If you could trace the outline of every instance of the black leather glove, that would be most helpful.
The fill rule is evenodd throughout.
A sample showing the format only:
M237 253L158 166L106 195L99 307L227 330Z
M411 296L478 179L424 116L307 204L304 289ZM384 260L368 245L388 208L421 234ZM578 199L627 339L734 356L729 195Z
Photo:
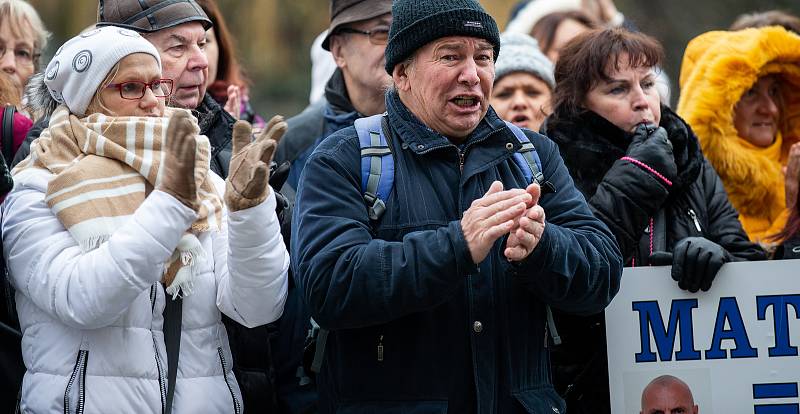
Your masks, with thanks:
M275 191L280 191L288 178L289 174L290 166L290 162L286 161L279 165L273 161L272 161L270 165L270 174L269 183Z
M723 247L714 242L702 237L688 237L679 241L674 247L672 260L672 278L677 281L680 288L694 293L699 290L708 291L716 275L723 264L731 261L731 256Z
M287 161L278 166L273 160L270 166L270 174L269 185L273 188L276 198L276 212L281 228L281 232L286 246L290 246L291 227L292 205L289 199L280 192L285 183L289 175L290 163L291 162Z
M651 125L639 125L634 132L629 146L626 155L647 165L672 182L677 178L677 166L674 158L672 144L669 140L667 132L664 128Z

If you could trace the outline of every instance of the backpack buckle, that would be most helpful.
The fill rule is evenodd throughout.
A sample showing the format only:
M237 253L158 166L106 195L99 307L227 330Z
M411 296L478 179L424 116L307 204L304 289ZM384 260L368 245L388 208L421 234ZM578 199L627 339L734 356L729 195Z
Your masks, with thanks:
M368 215L371 220L378 220L383 213L385 212L386 208L385 203L373 193L369 192L365 192L364 199L368 208Z

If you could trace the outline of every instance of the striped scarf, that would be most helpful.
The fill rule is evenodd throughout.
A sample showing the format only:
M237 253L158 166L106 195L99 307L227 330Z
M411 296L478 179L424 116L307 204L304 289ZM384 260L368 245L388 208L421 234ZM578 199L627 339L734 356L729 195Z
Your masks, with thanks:
M29 168L43 168L55 175L48 183L45 199L48 206L85 252L93 250L109 239L115 230L122 227L161 179L164 147L170 111L178 111L183 109L167 108L166 117L110 117L96 113L81 119L70 113L63 104L52 114L49 126L31 146L31 155L14 169L14 176ZM198 134L195 178L201 203L198 219L187 230L165 268L162 280L173 297L190 294L199 265L206 256L196 235L202 232L219 230L221 226L222 201L209 177L210 145L207 137Z

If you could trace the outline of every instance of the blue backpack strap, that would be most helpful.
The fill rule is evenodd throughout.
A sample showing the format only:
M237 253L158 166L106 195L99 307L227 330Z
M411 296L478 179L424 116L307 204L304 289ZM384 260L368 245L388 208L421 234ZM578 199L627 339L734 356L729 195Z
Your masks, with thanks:
M513 158L518 167L521 169L528 183L535 182L540 185L543 193L548 192L555 192L555 188L549 181L545 181L542 171L542 167L541 160L536 149L521 129L511 122L505 121L506 125L514 134L517 140L523 145L519 151L514 153ZM545 348L547 348L548 342L548 337L552 340L555 345L560 345L562 341L557 329L551 308L547 304L546 309L547 316L545 342Z
M535 182L541 186L545 185L544 175L542 173L542 165L538 153L533 145L521 129L511 122L505 121L506 125L514 134L518 141L522 144L522 148L517 152L513 156L515 162L522 171L528 183Z
M362 192L371 220L378 220L385 210L385 202L388 198L393 186L394 174L394 161L382 127L382 120L384 115L380 114L356 120L354 124L358 135L361 152L361 162Z

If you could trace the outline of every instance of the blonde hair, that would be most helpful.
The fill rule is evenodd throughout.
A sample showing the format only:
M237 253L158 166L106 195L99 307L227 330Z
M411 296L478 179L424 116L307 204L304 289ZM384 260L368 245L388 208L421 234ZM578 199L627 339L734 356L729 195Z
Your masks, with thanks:
M120 62L117 62L109 71L108 73L96 90L93 97L85 111L85 116L94 113L104 112L112 116L116 114L106 106L102 100L101 92L107 88L112 82L117 75L120 69Z
M0 0L0 23L4 24L7 22L13 35L21 38L24 34L26 24L31 29L34 36L34 42L33 46L35 55L34 66L37 71L39 70L41 52L46 48L48 40L51 35L46 29L39 15L33 7L26 0Z

